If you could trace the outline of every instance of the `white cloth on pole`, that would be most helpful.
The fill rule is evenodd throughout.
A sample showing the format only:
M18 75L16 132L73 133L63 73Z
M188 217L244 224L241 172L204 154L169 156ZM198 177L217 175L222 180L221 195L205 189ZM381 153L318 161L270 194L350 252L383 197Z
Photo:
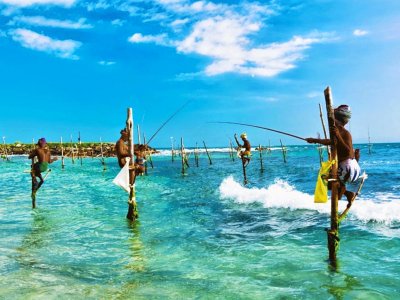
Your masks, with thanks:
M118 186L125 190L125 191L129 193L130 192L129 175L129 166L130 158L128 157L126 157L126 162L124 166L113 180L113 183Z

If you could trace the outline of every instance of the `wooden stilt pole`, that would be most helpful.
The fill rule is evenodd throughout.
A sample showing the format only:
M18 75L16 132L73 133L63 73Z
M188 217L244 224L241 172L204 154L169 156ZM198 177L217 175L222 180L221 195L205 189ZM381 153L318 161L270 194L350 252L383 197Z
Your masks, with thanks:
M319 105L320 117L323 130L324 134L324 138L327 139L327 134L324 121L322 113L322 108L320 103ZM327 151L328 155L328 159L330 160L331 159L329 146L326 146Z
M128 108L127 111L126 129L129 137L128 142L128 148L130 160L129 163L130 168L129 171L129 175L130 191L128 203L129 207L128 208L127 219L134 221L138 218L137 206L136 201L135 180L134 157L134 150L133 123L133 117L132 108Z
M186 170L185 165L186 165L185 162L185 156L183 143L183 139L181 136L181 158L182 168L181 172L184 176L185 172L185 168Z
M245 161L244 157L241 158L242 166L243 173L244 179L244 185L246 185L248 183L246 171Z
M62 137L60 137L60 141L61 153L61 164L63 170L65 168L64 153L64 149L63 144Z
M196 145L194 151L195 161L196 167L199 167L199 158L198 145L196 141Z
M74 149L72 139L72 133L70 136L70 145L71 157L72 163L73 165L75 161L74 160Z
M104 156L103 147L102 139L100 136L100 144L101 158L101 162L103 167L103 171L105 171L107 169L105 160Z
M139 124L137 124L137 128L138 142L139 146L141 143L141 139L140 128ZM144 143L145 145L145 142Z
M233 162L235 160L234 155L235 157L234 152L234 150L231 139L230 142L230 157L232 160Z
M263 162L262 151L261 144L259 144L258 151L259 149L260 164L260 169L262 173L264 171Z
M209 153L206 145L204 141L203 142L204 146L206 151L206 153L208 157L210 165L212 165L212 162L211 157Z
M6 143L5 137L3 135L3 141L4 155L4 159L7 161L9 161L7 148Z
M372 145L370 140L370 136L369 127L368 128L368 153L371 154L372 153L371 149L372 151Z
M339 245L339 233L338 210L338 191L339 183L337 175L338 166L337 155L336 138L334 138L334 133L332 130L333 126L335 126L335 120L334 115L333 104L330 87L328 86L324 91L325 98L326 104L326 108L328 116L328 121L330 138L331 142L331 158L335 160L335 162L332 166L331 172L332 176L331 205L331 226L327 233L328 241L329 259L332 265L336 267L336 256Z
M280 138L281 149L282 147L282 152L284 163L287 163L286 156L286 151L287 151L282 142Z
M171 158L173 163L174 161L174 155L175 157L174 150L174 139L175 138L171 137Z
M82 158L82 154L81 139L80 132L79 130L78 141L79 146L78 151L78 158L79 156L81 167L83 163Z

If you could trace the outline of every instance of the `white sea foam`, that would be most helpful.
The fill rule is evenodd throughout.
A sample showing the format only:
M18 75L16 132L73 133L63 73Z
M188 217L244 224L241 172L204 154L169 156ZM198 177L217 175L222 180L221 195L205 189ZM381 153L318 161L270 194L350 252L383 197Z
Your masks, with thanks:
M330 214L330 200L326 203L314 203L313 196L309 194L296 190L296 188L285 181L277 179L272 185L265 188L246 188L236 181L230 176L221 182L219 189L221 199L231 199L238 203L244 204L257 203L261 204L266 208L284 208L293 210L304 209L317 211L320 213ZM377 202L370 199L358 198L354 203L348 215L365 222L373 221L385 223L400 222L400 198L395 199L392 195L380 196L381 201ZM348 201L339 201L339 211L343 211L346 207Z

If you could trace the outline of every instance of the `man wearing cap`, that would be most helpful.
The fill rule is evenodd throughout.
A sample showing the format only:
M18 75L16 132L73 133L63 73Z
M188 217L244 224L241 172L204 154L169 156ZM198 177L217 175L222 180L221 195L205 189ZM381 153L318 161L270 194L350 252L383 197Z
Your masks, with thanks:
M344 194L349 202L349 205L355 195L354 185L350 185L353 183L359 178L361 172L359 164L358 165L359 152L355 153L350 132L343 127L347 124L351 117L351 111L349 105L341 105L334 109L335 125L332 129L333 134L337 142L337 153L339 166L338 167L338 174L340 182L338 198L341 199L342 195ZM317 143L325 145L331 145L331 139L324 139L308 138L305 140L309 143Z
M56 157L52 160L49 149L46 147L47 143L45 138L40 138L37 143L38 147L32 151L28 158L32 160L32 169L31 173L32 179L32 193L34 194L41 186L44 182L43 178L41 173L47 171L49 164L59 159ZM40 179L39 183L37 182L36 177ZM34 162L36 156L37 158L37 162Z
M249 140L247 139L247 135L246 133L242 133L240 136L243 141L244 144L242 146L239 142L237 138L237 134L234 135L235 140L239 148L239 149L244 148L244 150L240 151L239 156L240 154L241 160L242 158L243 166L245 167L249 164L251 156L251 146Z

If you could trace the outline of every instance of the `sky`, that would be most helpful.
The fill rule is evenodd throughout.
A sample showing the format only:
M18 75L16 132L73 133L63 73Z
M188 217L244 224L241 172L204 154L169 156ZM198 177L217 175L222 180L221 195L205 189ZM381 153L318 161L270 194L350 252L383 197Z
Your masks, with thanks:
M208 1L170 0L0 0L0 135L7 143L28 142L45 136L48 141L76 141L80 132L82 142L116 141L126 121L127 108L132 106L135 125L139 125L141 135L152 136L169 117L186 103L185 107L155 136L150 145L154 147L169 147L173 141L176 147L182 137L187 148L205 142L210 146L227 146L235 133L246 132L252 145L278 145L281 139L284 144L305 144L301 140L258 129L211 122L226 121L252 124L284 131L303 137L315 137L323 132L319 112L320 103L325 117L324 88L331 86L334 105L349 104L353 115L349 126L354 143L377 142L400 142L400 97L396 88L400 81L400 0L332 0Z

